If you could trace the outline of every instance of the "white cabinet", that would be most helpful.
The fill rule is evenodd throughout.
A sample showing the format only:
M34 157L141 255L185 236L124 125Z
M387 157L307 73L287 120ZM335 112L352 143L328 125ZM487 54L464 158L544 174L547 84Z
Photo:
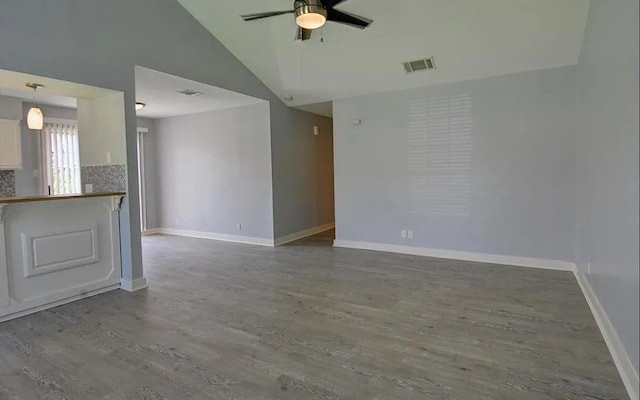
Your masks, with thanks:
M16 120L12 120L0 119L0 170L9 170L22 169L21 136L20 121Z

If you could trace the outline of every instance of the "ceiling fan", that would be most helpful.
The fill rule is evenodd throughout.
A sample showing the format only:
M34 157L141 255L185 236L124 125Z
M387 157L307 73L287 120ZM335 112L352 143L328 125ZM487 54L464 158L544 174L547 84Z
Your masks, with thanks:
M356 15L336 10L334 7L347 0L295 0L293 6L293 10L288 10L258 13L240 15L246 21L252 21L287 14L294 14L297 26L298 24L295 40L309 40L311 37L312 30L322 27L328 21L344 24L355 28L364 29L368 27L373 21L369 19Z

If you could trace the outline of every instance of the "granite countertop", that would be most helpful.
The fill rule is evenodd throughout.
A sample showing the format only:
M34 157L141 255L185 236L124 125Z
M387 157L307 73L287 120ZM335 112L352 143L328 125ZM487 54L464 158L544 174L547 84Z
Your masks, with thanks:
M39 196L17 197L0 197L0 204L22 203L31 202L49 201L60 200L72 199L89 198L104 197L115 196L122 196L126 195L126 192L104 192L102 193L87 193L81 194L61 195Z

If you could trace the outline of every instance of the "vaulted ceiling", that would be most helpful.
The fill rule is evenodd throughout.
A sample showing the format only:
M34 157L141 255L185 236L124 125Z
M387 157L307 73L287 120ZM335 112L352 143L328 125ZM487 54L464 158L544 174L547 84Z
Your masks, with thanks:
M283 98L294 97L287 103L293 106L306 105L365 94L410 88L576 64L579 57L590 0L351 0L342 3L336 8L375 20L373 24L364 31L335 23L327 23L321 31L314 31L312 40L294 43L295 22L291 14L245 23L238 15L257 12L292 8L293 0L178 0L181 4L277 95ZM406 74L401 62L434 56L437 70Z

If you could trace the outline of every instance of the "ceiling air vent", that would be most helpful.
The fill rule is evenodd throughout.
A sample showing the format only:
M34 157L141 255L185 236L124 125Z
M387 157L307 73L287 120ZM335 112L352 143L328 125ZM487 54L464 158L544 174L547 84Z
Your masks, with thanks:
M432 70L436 68L434 58L432 57L430 58L412 61L407 62L403 63L404 68L407 73L411 73L415 72L428 70Z
M197 91L189 89L185 89L185 90L178 91L178 93L188 96L199 96L204 94L204 93Z

